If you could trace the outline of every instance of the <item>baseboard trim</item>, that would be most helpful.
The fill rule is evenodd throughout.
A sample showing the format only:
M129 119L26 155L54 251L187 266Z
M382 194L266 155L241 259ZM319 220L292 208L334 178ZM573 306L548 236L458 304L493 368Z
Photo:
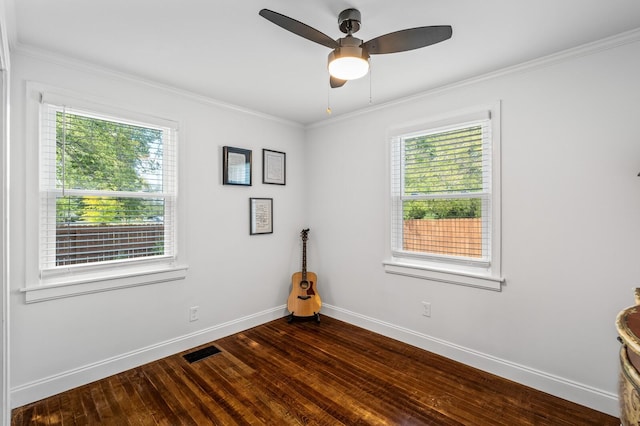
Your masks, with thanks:
M576 403L618 417L619 409L617 394L611 393L486 354L437 338L325 303L321 314L338 319L437 354ZM139 366L216 340L287 315L284 305L210 327L153 345L12 388L11 393L11 407L15 408L59 393Z
M605 391L532 368L502 359L483 353L437 338L328 304L323 303L323 314L369 330L465 364L567 400L619 418L619 406L617 394Z
M139 366L213 341L276 319L282 318L287 314L285 305L270 309L223 323L175 338L94 363L80 367L12 388L10 392L11 408L19 407L57 394L110 376Z

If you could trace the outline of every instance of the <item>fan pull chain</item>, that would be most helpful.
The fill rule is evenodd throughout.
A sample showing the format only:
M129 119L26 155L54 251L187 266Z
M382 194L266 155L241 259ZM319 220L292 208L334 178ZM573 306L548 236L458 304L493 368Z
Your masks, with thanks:
M327 115L331 115L332 111L331 107L330 106L330 99L331 89L332 88L328 87L327 96L327 106L326 111Z

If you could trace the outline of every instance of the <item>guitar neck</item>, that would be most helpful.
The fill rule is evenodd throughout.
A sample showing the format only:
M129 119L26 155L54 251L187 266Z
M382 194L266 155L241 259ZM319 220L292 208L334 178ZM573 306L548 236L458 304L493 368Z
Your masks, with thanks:
M306 240L303 240L302 260L302 280L305 281L307 280L307 276L306 257Z

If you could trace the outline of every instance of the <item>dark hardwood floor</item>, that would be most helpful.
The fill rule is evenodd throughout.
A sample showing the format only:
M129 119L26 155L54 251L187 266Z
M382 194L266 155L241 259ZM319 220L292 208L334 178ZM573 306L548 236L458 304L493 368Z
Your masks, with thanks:
M212 342L222 352L193 363L188 362L181 356L199 348L166 358L16 409L12 412L12 425L212 425L555 425L619 425L618 419L566 401L331 318L324 316L320 325L313 322L295 322L291 325L282 319Z

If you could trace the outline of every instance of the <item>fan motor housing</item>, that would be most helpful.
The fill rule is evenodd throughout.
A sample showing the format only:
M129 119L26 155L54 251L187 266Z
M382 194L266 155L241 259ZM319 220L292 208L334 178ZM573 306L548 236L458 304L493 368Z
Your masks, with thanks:
M370 56L366 49L362 45L362 40L352 36L347 36L339 39L340 46L335 49L329 53L328 61L329 63L336 58L343 57L356 57L368 60Z
M361 13L356 9L351 8L342 11L339 15L338 20L339 27L342 32L346 34L351 34L356 32L360 29L361 21Z

